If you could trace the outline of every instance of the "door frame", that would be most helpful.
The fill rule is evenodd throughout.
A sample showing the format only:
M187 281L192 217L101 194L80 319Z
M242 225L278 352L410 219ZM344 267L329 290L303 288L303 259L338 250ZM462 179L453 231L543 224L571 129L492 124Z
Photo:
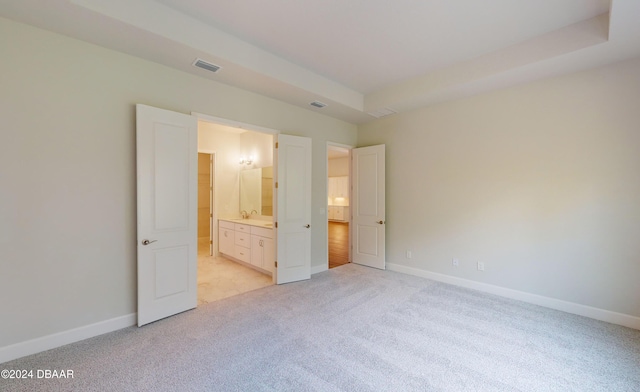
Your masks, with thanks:
M329 211L328 198L329 186L328 182L329 176L329 151L331 147L343 148L348 150L348 187L350 204L349 207L349 213L348 248L348 261L352 263L352 227L351 220L352 210L351 206L352 188L352 181L353 177L352 168L352 150L355 146L330 141L326 141L326 146L326 183L325 187L326 191L325 197L326 203L326 209L325 207L327 225L326 250L326 261L327 259L326 269L329 270L329 246L328 229Z

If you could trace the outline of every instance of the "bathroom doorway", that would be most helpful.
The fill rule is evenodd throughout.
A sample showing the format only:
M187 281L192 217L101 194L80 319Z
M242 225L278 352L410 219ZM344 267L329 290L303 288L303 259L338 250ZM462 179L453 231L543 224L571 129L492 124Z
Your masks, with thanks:
M240 202L245 191L241 185L240 173L258 168L273 181L273 136L217 122L200 119L198 125L198 178L199 182L198 207L198 269L197 274L198 306L249 291L272 285L272 276L252 267L250 263L224 256L221 252L221 243L219 239L219 220L241 218L241 209ZM261 208L257 208L252 218L272 219L272 194L263 191L262 196L271 198L267 200L261 197ZM210 176L206 172L208 159L209 160ZM268 191L272 191L273 185L267 185ZM207 186L207 177L211 182ZM253 213L250 208L247 213Z

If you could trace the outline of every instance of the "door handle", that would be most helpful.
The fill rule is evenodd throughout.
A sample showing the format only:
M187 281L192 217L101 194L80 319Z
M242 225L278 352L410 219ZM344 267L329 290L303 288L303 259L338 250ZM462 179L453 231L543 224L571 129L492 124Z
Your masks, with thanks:
M382 220L378 221L377 222L377 223L382 225L382 224L386 223Z
M142 245L144 245L145 246L150 244L154 242L157 242L157 240L151 240L151 241L147 239L146 239L142 241Z
M308 224L303 227L307 228L310 228L310 224Z

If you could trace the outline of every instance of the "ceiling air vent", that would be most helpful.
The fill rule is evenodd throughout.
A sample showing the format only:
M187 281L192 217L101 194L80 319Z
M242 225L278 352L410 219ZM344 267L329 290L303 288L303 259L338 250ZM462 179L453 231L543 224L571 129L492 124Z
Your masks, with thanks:
M207 62L199 58L198 58L194 61L193 65L200 68L207 70L214 73L218 72L221 68L220 66Z
M327 106L328 105L319 101L314 101L308 104L317 108L323 108Z
M376 118L380 118L383 117L397 113L398 112L394 110L389 108L382 108L377 110L366 112L370 115Z

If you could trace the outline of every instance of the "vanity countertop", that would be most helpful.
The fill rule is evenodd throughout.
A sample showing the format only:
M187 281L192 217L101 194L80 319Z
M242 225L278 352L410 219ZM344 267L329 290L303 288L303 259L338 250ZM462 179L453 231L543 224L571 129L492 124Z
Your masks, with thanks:
M273 222L271 221L256 219L246 219L239 218L235 219L219 219L220 221L224 221L243 224L259 227L268 228L273 228Z

